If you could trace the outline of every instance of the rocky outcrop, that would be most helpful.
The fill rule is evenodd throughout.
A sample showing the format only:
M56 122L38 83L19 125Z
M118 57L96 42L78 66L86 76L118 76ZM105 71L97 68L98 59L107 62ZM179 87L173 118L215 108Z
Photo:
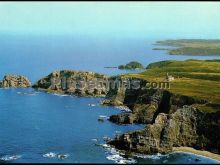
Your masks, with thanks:
M108 77L104 75L95 73L93 72L86 72L76 71L64 70L62 71L56 71L41 79L35 84L34 83L33 88L44 90L45 90L49 92L63 93L72 95L87 96L105 96L107 93L107 87Z
M91 72L65 71L57 71L50 74L37 82L37 83L32 86L37 89L42 89L50 92L54 92L84 96L106 96L106 100L102 101L102 105L121 106L125 106L132 110L130 114L128 112L110 116L109 120L116 123L121 124L139 123L147 125L144 129L123 134L108 142L111 145L122 150L147 154L158 153L164 153L171 152L173 147L185 146L203 150L207 150L219 154L220 142L219 143L220 133L220 112L212 113L205 113L193 107L194 104L207 104L206 100L199 99L182 95L174 94L164 89L150 89L146 88L147 81L135 78L126 78L122 76L107 77L107 76Z
M175 112L179 108L185 105L202 104L206 103L206 100L198 99L191 97L180 95L174 94L164 89L147 89L146 86L147 81L139 79L134 79L139 81L140 88L130 88L128 89L123 87L112 90L112 89L108 92L107 97L108 99L103 101L102 104L107 105L111 105L115 106L124 105L128 107L132 110L132 113L123 113L116 115L110 116L110 121L120 124L138 123L145 124L149 124L154 123L155 119L159 113L171 114Z
M2 81L0 81L0 88L10 88L8 87L17 88L23 88L30 87L31 85L30 80L29 82L28 78L25 77L20 75L8 75L4 76L4 77Z
M190 106L185 106L179 109L175 112L171 114L167 114L163 113L158 114L153 124L148 124L145 129L127 133L117 137L113 140L109 142L110 145L114 145L116 148L132 152L145 153L143 154L162 153L167 153L172 151L172 147L186 146L196 148L196 149L207 150L216 153L220 154L220 144L219 140L220 136L219 132L220 130L220 123L219 119L220 117L220 113L208 114L202 112Z
M207 150L219 154L220 143L217 141L220 137L220 112L212 113L206 113L194 108L194 104L207 104L208 101L187 96L175 94L163 89L149 89L145 88L146 82L145 80L140 80L140 88L135 89L131 88L117 88L108 92L107 99L102 102L105 105L117 105L115 106L123 105L128 107L131 109L131 113L122 113L110 116L109 120L118 124L127 124L136 123L147 124L144 129L132 132L126 133L116 137L115 139L109 142L109 144L114 146L119 149L134 152L147 154L158 153L166 153L171 152L173 147L185 146L203 150Z

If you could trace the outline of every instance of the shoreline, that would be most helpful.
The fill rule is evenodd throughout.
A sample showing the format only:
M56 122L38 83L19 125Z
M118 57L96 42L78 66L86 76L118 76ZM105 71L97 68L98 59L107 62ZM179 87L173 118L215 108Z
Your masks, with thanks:
M174 153L176 152L189 153L205 157L219 161L220 164L220 155L213 153L212 153L208 151L197 150L193 148L189 147L173 147L173 151Z

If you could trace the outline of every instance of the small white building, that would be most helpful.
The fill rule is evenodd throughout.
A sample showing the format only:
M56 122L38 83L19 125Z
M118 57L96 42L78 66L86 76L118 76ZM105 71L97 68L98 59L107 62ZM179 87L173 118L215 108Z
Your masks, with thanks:
M164 80L169 81L173 81L174 79L174 78L171 74L170 76L167 72L166 79Z

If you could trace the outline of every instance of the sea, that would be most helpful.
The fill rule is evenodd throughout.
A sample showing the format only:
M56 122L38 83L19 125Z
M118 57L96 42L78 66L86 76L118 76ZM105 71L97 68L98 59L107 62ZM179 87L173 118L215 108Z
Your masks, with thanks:
M0 89L0 163L129 163L190 163L220 163L217 161L209 158L187 153L172 153L165 155L158 154L150 155L136 155L128 157L121 152L107 145L104 139L109 138L113 138L119 134L144 128L146 126L137 124L121 125L117 125L105 119L102 123L97 119L101 116L108 117L113 114L121 113L121 109L117 107L106 107L99 104L103 98L82 97L52 94L36 91L32 88L20 89ZM41 35L19 34L0 34L0 80L6 74L19 74L27 76L33 84L41 78L56 70L69 70L92 71L108 75L115 75L141 71L125 71L107 67L116 67L134 60L140 62L145 66L153 62L164 60L206 59L220 59L220 57L214 56L182 56L168 55L167 50L152 50L156 47L154 43L159 40L164 40L170 38L148 37L115 37L76 35Z

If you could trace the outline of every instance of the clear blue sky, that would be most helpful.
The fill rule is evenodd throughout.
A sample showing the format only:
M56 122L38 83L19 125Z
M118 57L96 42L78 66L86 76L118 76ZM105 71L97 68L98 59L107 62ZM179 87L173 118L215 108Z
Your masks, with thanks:
M80 34L103 35L108 35L121 34L142 36L149 35L178 35L185 36L192 35L204 37L220 38L220 2L119 2L40 2L0 2L0 33L10 32L19 33L32 33L36 34L40 33L51 34Z

